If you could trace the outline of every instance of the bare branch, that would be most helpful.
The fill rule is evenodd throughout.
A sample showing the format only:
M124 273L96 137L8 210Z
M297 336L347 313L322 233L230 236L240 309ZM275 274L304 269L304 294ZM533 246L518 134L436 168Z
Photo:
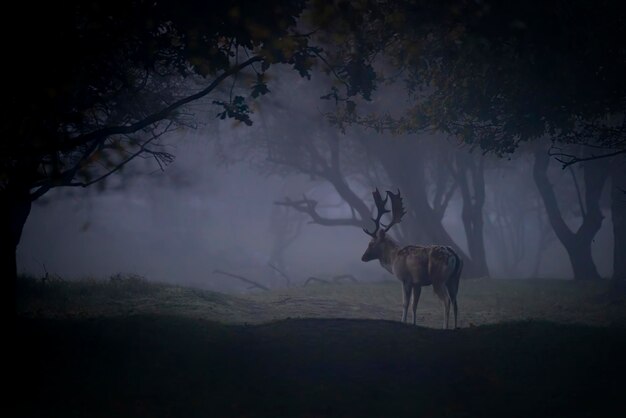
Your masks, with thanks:
M42 196L52 188L57 187L87 187L103 180L121 169L132 160L144 153L152 154L163 171L163 164L167 165L174 160L174 156L169 153L161 151L154 151L146 148L150 143L159 138L170 130L174 123L173 121L169 121L166 127L157 133L153 128L151 131L152 136L141 144L136 152L128 154L128 157L119 163L112 169L93 180L85 182L72 182L75 176L84 165L85 161L96 151L107 149L106 143L97 141L90 144L83 152L82 156L74 163L73 167L54 177L48 177L39 184L33 185L38 189L30 195L32 202ZM133 144L136 140L133 138L129 138Z
M111 170L95 179L87 182L77 182L65 184L62 186L81 187L86 187L103 180L119 170L131 161L143 153L149 153L156 159L162 171L163 169L162 162L167 164L173 161L174 157L170 153L153 151L146 148L147 144L148 145L168 131L173 122L170 122L166 128L161 132L153 133L152 137L147 140L141 145L137 151L131 154L119 164Z
M316 208L319 202L307 198L303 195L303 199L295 201L287 197L284 201L277 201L273 203L277 205L289 207L295 210L309 215L312 220L310 223L318 224L328 226L361 226L363 222L354 216L350 218L336 218L336 219L324 217L318 213Z
M583 157L563 152L553 152L554 146L548 152L549 156L554 157L558 162L562 164L562 170L574 164L582 162L601 159L613 157L622 154L626 154L626 149L621 149L614 152L609 152L601 154L592 154L587 157Z
M62 150L69 150L81 145L89 143L93 141L101 141L113 135L119 135L133 133L148 127L153 124L169 117L174 111L188 103L195 101L207 95L220 85L224 80L256 62L262 61L263 57L255 56L238 65L236 65L225 71L211 82L207 87L193 94L178 100L166 107L130 125L114 126L106 127L101 129L77 136L67 141L62 148Z
M267 287L261 284L241 276L229 273L219 270L214 270L213 273L215 274L219 274L238 279L245 282L246 283L250 284L253 288L255 287L261 289L265 291L269 291L271 290Z

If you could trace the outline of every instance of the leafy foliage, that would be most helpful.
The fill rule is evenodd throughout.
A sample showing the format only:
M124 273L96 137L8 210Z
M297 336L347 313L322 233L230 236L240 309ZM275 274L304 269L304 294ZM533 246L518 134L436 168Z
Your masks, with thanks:
M359 82L368 91L374 91L371 87L384 82L403 81L412 104L399 115L359 115L350 110L339 110L335 121L339 123L357 123L398 132L413 132L428 128L449 133L474 146L501 154L513 152L521 142L544 137L567 144L583 144L626 152L626 78L626 46L620 41L626 37L626 8L621 2L605 1L595 2L554 0L507 3L491 1L471 2L466 1L434 2L412 0L395 2L335 2L352 10L351 20L358 9L367 9L360 19L340 24L341 14L327 15L319 4L318 19L331 21L346 40L336 46L337 71L353 84L354 78L346 74L359 74L364 81ZM358 56L372 71L349 71ZM348 89L347 97L356 92Z
M216 116L223 120L227 118L232 118L236 120L244 123L249 126L252 125L252 121L249 116L251 112L243 96L236 96L230 103L222 101L217 100L212 103L222 106L225 110L221 112Z
M270 93L270 91L264 79L263 78L262 74L258 74L257 77L257 81L252 88L251 97L256 98L264 95Z
M28 32L17 38L11 32L5 33L5 39L17 39L7 43L6 55L12 57L5 94L9 109L2 114L2 122L7 130L0 146L0 188L5 191L11 189L32 190L31 199L36 199L52 187L72 185L85 186L102 179L122 167L135 156L148 153L162 166L172 158L154 148L160 136L179 126L193 124L193 118L182 110L187 104L201 99L218 88L221 82L246 69L253 69L258 75L258 82L252 89L252 98L269 93L262 76L272 63L288 63L304 77L311 69L308 36L297 36L295 26L304 5L303 0L274 0L270 2L242 1L211 2L195 0L149 2L141 0L115 0L104 2L67 1L60 4L40 4L33 10L33 4L23 3L10 10L10 19L22 23ZM215 101L225 109L220 115L250 124L249 109L242 95L228 102Z

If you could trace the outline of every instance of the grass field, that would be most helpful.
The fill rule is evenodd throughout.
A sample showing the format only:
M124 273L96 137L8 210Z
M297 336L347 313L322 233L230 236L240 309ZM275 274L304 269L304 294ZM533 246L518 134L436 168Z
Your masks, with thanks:
M455 417L624 416L626 409L623 404L626 343L626 309L623 301L608 301L603 283L483 280L462 282L459 297L461 330L440 331L442 313L438 302L430 290L423 291L418 312L418 328L399 324L401 286L397 283L322 285L235 296L181 287L150 283L133 278L116 281L41 282L21 280L18 295L18 337L14 373L8 377L16 382L11 397L16 400L12 416L45 417L218 417L225 416L320 417L324 416L421 417Z
M192 288L154 283L132 277L119 280L52 281L45 284L30 278L20 281L18 308L21 315L27 317L66 318L90 318L138 315L166 315L209 320L232 324L255 324L290 318L343 318L397 320L401 317L401 285L395 281L368 283L318 284L282 290L249 293L235 296ZM626 307L623 301L609 301L604 295L607 283L581 282L558 280L503 280L481 279L461 282L458 299L460 327L534 319L602 326L626 326ZM442 326L442 308L431 288L427 286L422 293L418 307L418 325L437 328Z

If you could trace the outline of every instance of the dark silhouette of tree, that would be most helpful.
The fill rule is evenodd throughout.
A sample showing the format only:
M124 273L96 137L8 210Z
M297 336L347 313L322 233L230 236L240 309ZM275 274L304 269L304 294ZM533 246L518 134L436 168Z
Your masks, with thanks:
M346 72L358 58L367 62L372 72L360 72L361 77L373 77L368 82L380 86L383 81L403 80L411 103L401 115L392 112L373 115L361 115L354 100L331 95L343 107L339 115L342 123L360 123L381 129L416 131L428 128L449 133L466 142L500 154L512 153L522 142L546 138L561 145L581 144L591 148L582 154L563 149L563 163L618 156L626 151L626 82L622 76L626 71L626 47L620 40L626 37L626 6L619 2L606 1L595 3L583 1L548 0L521 2L513 4L491 1L476 2L454 1L450 2L402 1L376 6L375 2L357 2L356 10L365 3L373 9L357 25L341 24L342 14L329 17L349 41L342 43L351 53L339 50L333 55L335 71ZM386 76L390 66L400 77Z
M316 49L309 46L308 37L297 33L295 27L305 2L297 0L208 2L195 0L167 1L117 0L102 2L76 1L34 4L23 2L6 11L5 18L15 25L4 25L5 54L14 64L6 66L5 109L2 113L2 124L6 130L0 149L0 273L11 284L16 276L15 251L33 201L55 187L86 187L106 179L138 156L150 156L160 167L174 158L156 145L160 137L171 130L194 123L192 104L218 92L223 94L212 97L222 119L230 118L251 125L246 97L233 94L234 81L246 70L253 75L249 96L254 98L269 92L264 77L271 64L287 63L303 76L308 76ZM6 300L13 300L14 289L5 291ZM4 304L8 310L13 302ZM19 32L11 32L17 25Z
M351 211L343 216L329 215L324 204L304 194L287 196L277 203L307 215L311 223L327 226L351 226L361 228L371 228L372 206L371 191L375 186L400 188L406 201L407 213L396 232L403 242L421 244L439 243L452 246L466 261L466 272L468 277L479 277L488 275L484 253L484 244L480 243L482 251L466 255L442 225L445 211L458 185L446 162L453 153L454 145L436 141L414 141L411 137L389 141L371 132L348 132L344 136L325 121L322 114L313 115L290 111L292 103L275 104L271 116L262 116L264 136L255 136L238 148L229 150L229 154L240 155L244 153L258 156L263 171L283 175L305 175L314 180L328 182ZM482 254L483 262L473 263L475 253ZM302 133L299 127L312 125L317 127ZM475 194L468 192L468 199L473 199ZM479 208L478 215L483 216Z
M590 280L600 278L593 260L591 250L592 241L600 228L604 217L600 208L600 198L609 173L607 166L600 161L590 161L581 162L584 175L584 198L580 201L582 222L576 231L572 231L565 222L558 204L557 196L548 176L550 157L545 149L538 148L535 153L535 160L533 168L533 176L547 212L548 218L557 237L566 249L572 266L575 280Z
M488 271L484 240L484 230L483 210L485 202L485 180L484 176L485 166L485 160L482 155L477 156L472 153L464 152L457 152L455 162L449 166L461 193L463 203L462 212L462 218L467 240L468 247L472 261L476 264L475 268L483 273L482 276L489 276Z
M452 1L448 2L406 1L380 3L364 1L351 3L354 8L341 14L331 15L319 13L321 21L332 21L347 41L340 43L329 61L337 73L376 87L395 81L403 84L411 103L403 110L367 113L367 106L334 91L327 97L336 101L338 109L331 118L340 127L355 124L402 134L432 130L446 133L471 146L502 156L516 151L523 142L536 141L554 145L549 153L564 166L602 160L623 161L626 145L626 46L621 40L626 38L626 4L610 1L595 2L554 0L507 3L486 0L479 2ZM355 26L341 20L363 7L369 10ZM351 71L356 62L363 62L370 71ZM624 252L623 239L616 239L615 255ZM619 201L611 207L619 211ZM595 268L588 265L591 275Z

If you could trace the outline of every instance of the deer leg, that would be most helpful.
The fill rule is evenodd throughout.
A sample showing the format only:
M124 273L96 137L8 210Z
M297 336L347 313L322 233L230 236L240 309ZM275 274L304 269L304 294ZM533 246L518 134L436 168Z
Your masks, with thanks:
M454 327L456 330L457 326L457 309L458 311L457 302L455 298L452 302L453 309L454 313Z
M420 296L421 292L421 286L418 284L414 284L412 289L413 291L413 302L412 307L413 321L413 325L416 325L416 311Z
M460 271L461 267L460 266L457 272L446 284L448 290L454 313L454 327L456 330L457 326L458 310L457 299ZM463 264L459 259L459 263Z
M435 292L440 299L444 307L444 319L443 328L448 329L449 320L450 304L450 296L447 288L444 284L443 286L434 287Z
M457 329L458 307L456 297L456 293L458 289L452 286L447 286L449 295L451 301L454 314L454 329Z
M410 281L404 281L403 284L403 307L402 322L406 324L408 307L409 306L411 295L411 285Z

